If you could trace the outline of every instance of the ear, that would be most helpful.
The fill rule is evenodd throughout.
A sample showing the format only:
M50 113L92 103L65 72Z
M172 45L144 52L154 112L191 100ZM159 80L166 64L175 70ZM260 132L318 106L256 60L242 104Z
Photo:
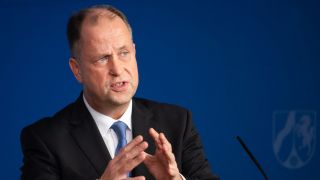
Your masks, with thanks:
M78 82L81 83L82 83L82 78L81 73L80 66L79 62L74 58L72 56L69 60L69 64L70 68Z
M136 53L136 46L134 42L133 42L132 46L133 44L134 53Z

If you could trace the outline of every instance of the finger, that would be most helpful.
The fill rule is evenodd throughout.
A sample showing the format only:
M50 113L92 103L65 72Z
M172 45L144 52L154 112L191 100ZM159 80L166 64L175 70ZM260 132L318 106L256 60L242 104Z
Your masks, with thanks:
M130 159L122 158L120 162L119 161L120 171L122 173L129 173L131 171L137 166L145 160L146 156L147 155L142 152L141 153L132 159Z
M149 131L150 136L154 139L156 147L159 149L162 149L162 145L160 140L159 137L159 133L152 128L150 128Z
M125 180L145 180L145 177L143 176L139 176L135 177L128 178Z
M131 151L126 152L124 151L119 154L120 158L118 162L117 160L118 165L120 166L121 172L129 172L138 165L142 162L144 161L146 155L144 154L144 150L147 149L148 145L148 143L144 141L137 146L132 149L131 150Z
M148 146L148 143L144 141L140 143L140 144L133 148L129 151L125 151L125 149L122 150L124 151L119 153L120 157L119 163L121 163L121 161L125 161L126 164L126 161L129 161L135 158L140 154L146 150Z
M143 141L143 136L139 135L136 137L124 147L128 148L126 149L129 150L130 150L135 147Z
M142 152L146 155L146 159L148 159L152 158L152 155L148 153L144 152Z
M124 157L133 158L139 154L140 153L147 149L148 145L149 144L145 141L142 142L134 147L130 149L129 148L125 148L125 146L122 150L121 148L119 155L121 156L121 160Z
M147 166L152 164L155 160L155 158L153 158L153 156L145 152L144 152L146 156L144 161L142 162L145 163Z
M172 148L171 144L167 139L163 133L160 133L159 138L163 144L163 152L164 154L167 159L168 163L176 163L174 154L172 152Z
M159 139L159 134L154 128L150 128L149 131L149 133L151 136L155 141Z
M164 154L166 158L168 163L171 164L172 164L176 163L174 154L170 151L164 151Z
M171 144L167 139L164 134L165 133L160 133L159 138L163 146L163 149L165 149L171 152L172 151L172 147Z
M139 145L143 141L143 137L140 135L135 138L129 143L124 147L121 149L118 155L114 157L114 161L116 161L120 160L123 155L127 152L131 151L131 149Z

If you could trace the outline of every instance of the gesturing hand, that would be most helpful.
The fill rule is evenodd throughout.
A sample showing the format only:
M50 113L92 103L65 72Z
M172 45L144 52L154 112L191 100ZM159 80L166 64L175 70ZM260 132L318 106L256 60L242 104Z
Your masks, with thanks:
M141 136L137 136L137 137L133 139L130 143L123 147L119 153L114 159L109 162L100 180L121 180L125 179L140 180L144 180L145 178L144 176L132 177L133 178L127 177L127 176L130 171L146 159L146 153L144 153L144 151L148 146L147 142L143 141L143 137Z
M145 157L144 163L147 167L152 175L158 180L180 180L181 178L174 155L172 152L172 148L171 145L163 133L158 134L160 133L156 132L153 128L149 128L149 133L154 140L155 142L156 147L156 151L154 155L152 155L145 153L146 155L146 159Z

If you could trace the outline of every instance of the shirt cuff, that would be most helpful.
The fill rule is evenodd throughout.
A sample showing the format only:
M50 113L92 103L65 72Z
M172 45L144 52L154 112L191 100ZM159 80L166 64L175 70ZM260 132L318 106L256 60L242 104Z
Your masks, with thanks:
M179 173L182 179L182 180L186 180L184 176L180 173Z

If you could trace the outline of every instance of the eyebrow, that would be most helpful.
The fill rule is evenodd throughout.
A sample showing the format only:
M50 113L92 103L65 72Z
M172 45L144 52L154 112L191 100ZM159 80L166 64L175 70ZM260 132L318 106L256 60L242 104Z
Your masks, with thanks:
M88 57L91 59L96 60L102 57L106 56L110 56L112 54L108 53L102 53L100 54L99 52L99 54Z
M128 49L126 45L125 45L123 46L122 46L116 49L119 50Z
M100 55L100 53L96 55L94 55L88 58L93 59L97 59L101 57L102 56L107 56L112 54L110 52L104 53L106 52L102 53ZM124 45L116 49L118 51L125 49L128 49L128 46L126 45Z

